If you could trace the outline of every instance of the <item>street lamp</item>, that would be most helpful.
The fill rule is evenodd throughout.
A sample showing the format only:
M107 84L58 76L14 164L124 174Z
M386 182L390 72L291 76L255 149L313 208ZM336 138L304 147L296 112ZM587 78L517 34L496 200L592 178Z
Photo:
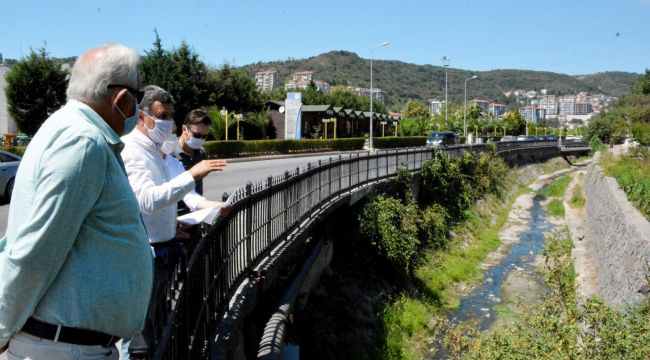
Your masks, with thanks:
M220 112L220 114L224 117L225 121L225 140L228 141L228 112L226 108L224 106Z
M445 125L447 128L448 124L448 73L447 71L450 64L450 59L445 56L443 56L442 61L442 63L445 68Z
M241 120L242 116L242 114L239 114L235 115L237 122L237 140L240 140L240 132L239 121Z
M389 45L389 41L386 41L381 44L375 47L370 50L370 117L369 122L370 126L369 131L369 148L372 149L373 147L373 52L375 49Z
M464 84L464 120L463 125L464 134L465 138L467 137L466 130L466 110L467 86L467 82L473 79L475 79L478 77L475 75L467 79L465 79Z
M324 125L324 138L327 139L327 133L328 123L332 121L332 119L330 118L323 118L322 121Z
M383 139L385 132L384 134L384 129L387 122L385 120L381 120L380 123L382 126L382 137Z

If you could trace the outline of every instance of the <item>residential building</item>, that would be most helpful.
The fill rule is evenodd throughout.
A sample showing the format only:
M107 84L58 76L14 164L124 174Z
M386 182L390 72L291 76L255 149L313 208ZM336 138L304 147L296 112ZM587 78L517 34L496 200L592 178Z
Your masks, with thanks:
M521 107L520 110L521 115L525 117L526 120L537 124L539 121L544 119L546 114L545 113L545 109L541 108L537 106L529 105L530 106Z
M256 87L261 91L270 91L278 87L280 81L279 72L275 70L269 70L265 71L255 72L255 79Z
M561 115L573 115L575 111L576 96L572 95L565 95L567 96L563 96L559 97L559 110L558 114Z
M430 109L429 109L431 114L440 114L443 112L445 103L444 101L440 101L436 99L432 99L434 100L430 100Z
M388 97L387 93L382 90L378 88L374 88L372 89L373 99L379 101L383 104L385 105L387 103ZM356 94L366 97L370 97L371 90L367 88L359 87L355 87L354 90Z
M292 74L292 80L285 82L285 89L289 90L292 89L301 89L303 90L307 88L312 81L315 84L316 88L325 94L330 94L330 84L324 81L316 80L315 73L312 71L302 71L300 72L296 72Z
M487 113L489 110L490 102L486 100L480 99L475 99L471 100L471 102L472 104L477 105L480 107L482 112Z
M592 105L588 102L576 102L574 106L574 113L571 115L587 115L593 112Z
M497 118L504 118L506 111L507 113L507 109L506 105L496 103L493 103L489 104L489 113L490 113Z
M546 114L547 118L549 116L553 116L553 117L557 116L558 112L558 103L555 95L545 95L539 98L539 107L545 109Z

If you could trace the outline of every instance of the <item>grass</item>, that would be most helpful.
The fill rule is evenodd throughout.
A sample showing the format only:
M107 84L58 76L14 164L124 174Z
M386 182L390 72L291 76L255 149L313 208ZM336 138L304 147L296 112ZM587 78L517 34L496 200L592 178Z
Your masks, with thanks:
M563 196L565 192L567 187L571 180L571 176L567 175L557 179L547 186L543 188L540 193L543 197L547 198L552 197L559 197Z
M514 202L515 196L504 202L493 195L489 195L468 213L468 219L454 229L457 238L450 243L446 250L438 250L428 249L414 271L416 279L423 287L423 295L416 297L402 296L383 310L382 321L386 330L386 359L420 359L429 349L425 346L445 322L444 312L459 306L459 296L453 293L454 284L479 282L483 275L479 266L487 254L497 249L500 243L498 232L505 222ZM466 241L469 237L474 240Z
M585 204L586 200L583 195L584 193L582 185L578 183L574 187L571 196L569 200L569 204L574 208L583 208Z
M610 156L603 156L603 164L606 174L615 178L621 188L626 194L629 201L650 221L650 156L644 156L636 157L622 156L616 159Z
M562 200L555 198L548 203L547 208L548 212L552 215L558 217L564 217L565 213L565 211Z

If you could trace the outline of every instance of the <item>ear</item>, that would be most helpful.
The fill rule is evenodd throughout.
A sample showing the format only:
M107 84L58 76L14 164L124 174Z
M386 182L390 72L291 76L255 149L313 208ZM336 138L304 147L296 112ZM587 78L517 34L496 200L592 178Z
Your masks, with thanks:
M128 105L128 101L127 101L129 97L128 90L126 89L122 89L119 91L114 93L112 103L117 105L121 105L123 106Z

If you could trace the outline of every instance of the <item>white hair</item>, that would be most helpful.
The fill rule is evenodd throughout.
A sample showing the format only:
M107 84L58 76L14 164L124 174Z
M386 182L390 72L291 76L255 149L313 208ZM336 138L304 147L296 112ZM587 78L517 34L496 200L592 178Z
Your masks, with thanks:
M94 104L101 104L108 100L113 89L109 89L108 85L121 85L135 89L141 87L138 73L139 55L136 49L130 48L120 44L111 44L94 49L77 59L72 69L67 92L67 98Z

